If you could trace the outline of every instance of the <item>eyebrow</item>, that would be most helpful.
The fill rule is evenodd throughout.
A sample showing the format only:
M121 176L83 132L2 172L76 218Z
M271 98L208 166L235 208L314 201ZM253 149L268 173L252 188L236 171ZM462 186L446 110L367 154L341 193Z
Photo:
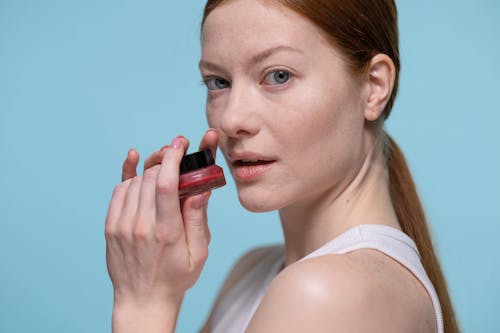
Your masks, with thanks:
M249 65L254 65L260 63L274 54L281 51L290 51L302 54L304 54L303 51L293 47L284 45L280 45L278 46L272 47L256 54L251 57L249 61ZM199 66L200 69L205 68L203 69L218 71L224 71L222 67L214 63L200 59Z

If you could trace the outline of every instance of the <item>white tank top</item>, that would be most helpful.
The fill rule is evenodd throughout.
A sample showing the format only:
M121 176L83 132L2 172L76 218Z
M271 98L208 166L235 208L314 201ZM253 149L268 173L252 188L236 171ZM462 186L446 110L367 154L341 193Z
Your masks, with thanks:
M412 239L398 229L382 225L359 225L348 230L303 258L303 260L328 254L341 254L363 248L376 249L397 261L411 271L426 289L433 303L438 333L444 333L442 313L439 301L436 292L421 263L419 254L416 246ZM284 265L284 247L276 247L265 257L231 289L227 292L215 310L211 323L212 333L243 333L262 299L270 283Z

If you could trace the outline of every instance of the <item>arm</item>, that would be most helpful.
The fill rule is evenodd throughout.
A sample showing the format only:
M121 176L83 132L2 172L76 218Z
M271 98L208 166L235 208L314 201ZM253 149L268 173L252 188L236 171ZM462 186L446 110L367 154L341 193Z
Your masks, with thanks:
M157 333L174 332L180 307L182 300L177 303L173 303L169 306L165 304L148 304L143 306L139 304L126 304L120 305L114 304L112 322L112 328L113 332L127 333L128 332L140 332Z

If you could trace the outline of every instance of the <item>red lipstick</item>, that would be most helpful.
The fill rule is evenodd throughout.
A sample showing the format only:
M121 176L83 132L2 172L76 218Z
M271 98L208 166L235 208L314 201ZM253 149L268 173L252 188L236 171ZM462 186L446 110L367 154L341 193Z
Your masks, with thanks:
M211 150L209 149L186 155L182 159L180 166L179 189L179 195L180 199L224 186L226 183L222 168L216 165Z

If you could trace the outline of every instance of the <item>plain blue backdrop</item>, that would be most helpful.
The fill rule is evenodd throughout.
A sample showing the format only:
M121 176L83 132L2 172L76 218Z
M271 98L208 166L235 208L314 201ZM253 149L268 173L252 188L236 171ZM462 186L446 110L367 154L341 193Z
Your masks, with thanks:
M197 69L199 57L199 25L204 1L136 1L0 0L0 332L109 332L112 304L112 290L105 264L104 218L113 187L119 182L121 163L130 146L147 155L181 133L189 137L196 146L206 128L204 109L205 92ZM428 1L399 1L402 66L400 93L387 126L406 153L425 206L463 332L499 332L500 216L500 106L500 3L496 0L454 0ZM277 213L251 214L240 208L232 179L227 186L214 192L209 209L212 238L209 261L197 285L188 292L179 318L178 332L195 332L205 318L216 292L233 261L248 248L282 240Z

